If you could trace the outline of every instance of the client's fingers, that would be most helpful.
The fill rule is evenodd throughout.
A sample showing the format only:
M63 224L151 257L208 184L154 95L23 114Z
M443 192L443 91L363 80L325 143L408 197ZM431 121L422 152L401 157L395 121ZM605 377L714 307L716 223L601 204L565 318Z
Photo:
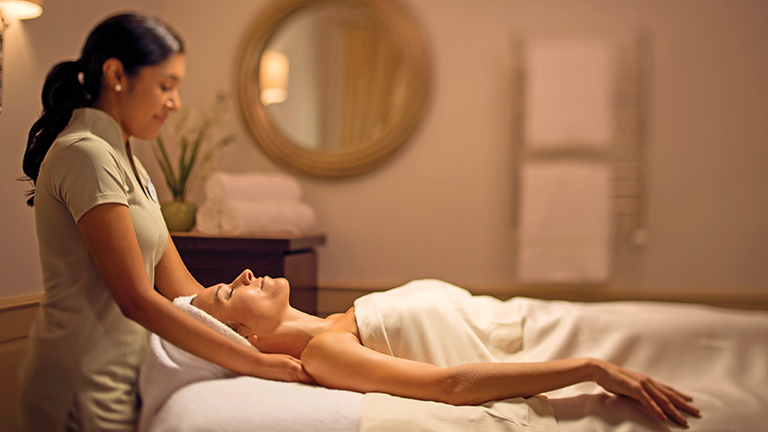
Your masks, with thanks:
M674 393L675 394L686 401L690 402L693 401L693 397L690 396L662 383L656 382L657 385L662 389L668 392Z
M647 380L649 381L643 382L643 386L648 394L652 397L658 406L670 417L677 423L683 426L687 426L687 421L670 399L662 392L652 380Z
M684 395L677 391L669 387L662 384L656 383L659 388L664 392L672 403L678 408L692 415L699 417L700 413L699 409L690 403L693 399Z
M663 410L659 406L652 396L650 396L643 381L634 377L632 378L636 381L630 386L630 391L624 394L624 395L632 398L638 401L661 421L663 422L668 419Z

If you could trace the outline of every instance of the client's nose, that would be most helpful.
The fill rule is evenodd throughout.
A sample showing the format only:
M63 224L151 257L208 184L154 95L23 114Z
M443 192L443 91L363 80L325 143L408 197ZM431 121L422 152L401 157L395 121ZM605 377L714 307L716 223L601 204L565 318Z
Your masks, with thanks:
M246 269L232 282L232 286L246 286L251 284L254 279L254 275L250 269Z

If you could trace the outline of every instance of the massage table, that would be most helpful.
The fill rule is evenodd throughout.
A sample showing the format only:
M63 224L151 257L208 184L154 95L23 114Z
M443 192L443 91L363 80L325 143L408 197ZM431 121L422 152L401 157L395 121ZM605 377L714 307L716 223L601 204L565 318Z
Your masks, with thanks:
M702 418L688 417L690 431L705 432L739 431L750 432L768 429L768 312L734 310L698 305L647 302L585 303L514 298L515 305L524 321L522 348L516 355L516 361L526 362L579 357L597 357L648 375L694 397L694 404L701 410ZM382 395L368 395L293 383L284 383L240 376L182 351L152 334L149 356L141 375L140 388L144 402L140 432L196 431L301 431L440 430L428 421L428 413L421 415L421 405L412 410L395 406L400 419L371 419L366 407L381 402ZM636 401L607 393L594 383L583 383L545 394L557 425L524 424L513 417L509 425L470 427L475 430L507 430L579 432L642 432L680 430L684 429L671 422L662 423L656 420ZM462 411L462 407L449 407L464 424L455 430L468 429L477 412ZM495 416L485 407L470 407L483 410L483 416ZM524 408L518 416L526 416Z

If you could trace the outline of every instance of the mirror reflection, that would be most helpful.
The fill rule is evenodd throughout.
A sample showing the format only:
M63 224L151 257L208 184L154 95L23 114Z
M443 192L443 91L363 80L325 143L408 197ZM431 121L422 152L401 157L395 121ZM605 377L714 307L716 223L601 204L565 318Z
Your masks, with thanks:
M331 152L351 148L366 142L381 132L391 122L395 106L402 101L404 86L402 54L389 30L369 9L347 4L327 4L305 9L288 18L271 39L260 59L259 76L260 99L270 118L282 133L298 145L310 150Z
M247 33L240 53L238 71L238 93L243 116L258 145L277 162L289 168L306 174L325 177L340 177L364 173L382 164L406 142L421 120L428 92L428 62L423 37L411 16L395 0L277 0L256 17Z

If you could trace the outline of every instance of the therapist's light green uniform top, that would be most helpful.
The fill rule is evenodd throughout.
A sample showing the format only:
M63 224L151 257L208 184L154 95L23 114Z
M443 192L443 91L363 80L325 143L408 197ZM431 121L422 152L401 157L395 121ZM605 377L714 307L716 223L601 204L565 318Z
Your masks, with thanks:
M131 167L120 127L108 113L92 108L76 109L69 124L52 145L41 166L34 197L36 225L43 275L44 293L38 315L31 334L28 356L22 369L22 422L29 431L64 431L69 417L76 419L83 430L134 430L136 425L137 375L146 351L148 333L143 327L123 316L113 299L90 255L76 224L88 210L100 204L117 203L128 207L150 282L154 284L154 269L167 247L168 233L148 175L138 160L134 159L141 183Z

